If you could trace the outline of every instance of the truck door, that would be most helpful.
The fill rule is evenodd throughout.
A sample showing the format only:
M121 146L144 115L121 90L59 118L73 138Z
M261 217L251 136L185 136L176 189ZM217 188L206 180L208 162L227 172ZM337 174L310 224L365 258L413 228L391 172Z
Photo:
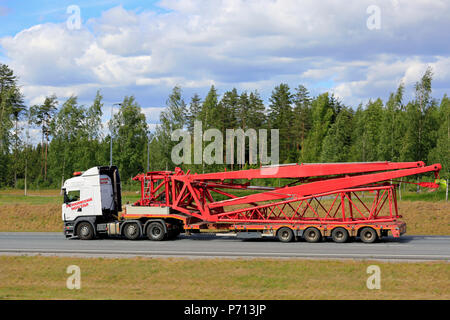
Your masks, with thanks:
M64 202L62 212L63 210L63 217L64 221L71 221L75 220L78 216L90 216L95 214L95 209L93 200L92 193L85 189L80 190L78 189L74 189L70 190L64 190Z

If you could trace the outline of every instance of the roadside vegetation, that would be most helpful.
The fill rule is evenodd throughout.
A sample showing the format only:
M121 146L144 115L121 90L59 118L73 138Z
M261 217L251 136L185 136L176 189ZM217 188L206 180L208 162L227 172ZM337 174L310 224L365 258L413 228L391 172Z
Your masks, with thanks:
M222 139L224 155L214 148L214 156L219 158L211 164L193 162L194 152L181 163L172 157L172 152L180 141L172 141L172 133L179 128L185 130L193 143L195 127L203 131L214 128L225 138L229 129L259 132L259 143L265 142L258 130L268 130L266 150L271 150L273 140L272 128L278 130L278 157L271 151L267 156L274 163L361 162L386 161L400 162L423 161L427 164L441 163L440 177L445 180L450 178L450 99L446 93L441 97L433 96L433 70L429 67L410 89L401 83L389 93L386 101L376 97L358 105L344 105L331 91L312 96L307 88L301 84L293 88L283 82L274 87L270 97L262 97L258 91L240 91L236 88L218 89L212 85L205 97L195 93L190 97L184 96L182 87L176 86L171 91L160 115L157 128L151 131L144 111L134 96L125 96L108 124L102 124L102 118L110 109L99 90L88 105L82 105L76 96L65 97L47 96L41 104L25 105L26 97L22 92L20 80L9 66L0 63L0 188L30 189L57 188L74 172L86 170L94 166L107 165L110 161L110 143L113 138L112 152L114 164L118 166L125 191L131 183L131 178L144 171L173 170L177 167L194 172L213 172L245 169L259 167L262 154L250 155L250 145L245 146L244 155L238 158L237 152L222 165L231 148L227 148L227 139ZM208 143L204 142L201 149L207 154ZM430 175L423 175L419 179L435 179ZM238 143L233 139L234 151L239 149ZM405 94L413 88L413 96ZM277 185L272 180L269 185Z
M49 257L37 256L0 256L0 299L181 299L207 299L232 300L247 299L251 300L266 299L352 299L439 299L446 300L450 299L450 269L447 262L397 263L388 263L377 261L344 261L287 259L283 260L265 259L215 259L133 258L129 259ZM79 266L81 275L81 289L67 290L66 282L69 275L65 272L70 265ZM381 271L381 289L368 290L366 283L369 276L366 268L371 265L378 265Z

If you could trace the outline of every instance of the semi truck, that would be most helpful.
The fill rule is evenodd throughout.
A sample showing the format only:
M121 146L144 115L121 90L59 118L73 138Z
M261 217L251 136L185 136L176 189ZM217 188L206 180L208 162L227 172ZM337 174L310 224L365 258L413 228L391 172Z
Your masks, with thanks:
M62 207L62 218L64 222L64 233L67 238L77 237L83 241L101 237L124 237L130 240L146 238L155 241L175 239L181 233L188 235L204 232L246 239L274 237L283 242L302 240L313 243L328 239L341 244L355 238L369 244L389 235L399 237L406 232L406 225L398 211L397 200L398 189L401 178L430 173L437 179L441 168L440 163L426 166L424 162L384 162L335 163L308 163L264 166L254 169L197 174L177 168L173 171L153 171L137 175L132 179L140 184L140 198L135 203L122 205L122 195L119 171L116 166L100 166L91 168L83 172L76 172L73 177L65 181L62 188L64 199ZM427 188L438 188L437 184L430 182L417 182L421 186ZM255 181L267 181L258 186ZM268 185L268 181L278 186Z

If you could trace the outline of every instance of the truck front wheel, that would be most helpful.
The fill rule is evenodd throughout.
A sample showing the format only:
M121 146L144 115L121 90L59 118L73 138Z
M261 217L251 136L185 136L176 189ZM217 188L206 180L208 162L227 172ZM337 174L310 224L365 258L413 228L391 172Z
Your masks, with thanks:
M149 240L156 241L161 241L165 239L166 238L166 234L165 229L161 223L157 222L152 222L147 228L147 235L149 239Z
M82 240L90 240L94 238L94 230L92 226L89 222L80 222L77 227L77 236Z

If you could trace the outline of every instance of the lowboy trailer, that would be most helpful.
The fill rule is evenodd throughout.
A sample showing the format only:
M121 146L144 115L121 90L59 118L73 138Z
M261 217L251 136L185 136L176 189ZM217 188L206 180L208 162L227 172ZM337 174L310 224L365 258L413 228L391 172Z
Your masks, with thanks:
M66 238L75 236L86 240L101 236L121 236L133 240L144 237L156 241L173 239L183 232L188 235L194 233L207 232L246 238L276 237L283 242L289 242L300 238L310 242L317 242L329 236L336 242L346 242L351 238L356 237L369 244L389 234L397 238L406 232L406 226L398 212L397 201L398 178L433 172L436 179L442 166L438 164L427 166L421 161L396 163L389 162L294 164L262 167L257 169L199 174L184 173L179 167L172 171L156 171L138 175L132 179L140 182L140 200L122 207L120 179L117 167L94 167L67 180L63 185L64 201L62 215ZM251 185L251 181L270 178L290 181L283 186L273 187ZM423 182L418 184L423 187L436 188L438 184Z

